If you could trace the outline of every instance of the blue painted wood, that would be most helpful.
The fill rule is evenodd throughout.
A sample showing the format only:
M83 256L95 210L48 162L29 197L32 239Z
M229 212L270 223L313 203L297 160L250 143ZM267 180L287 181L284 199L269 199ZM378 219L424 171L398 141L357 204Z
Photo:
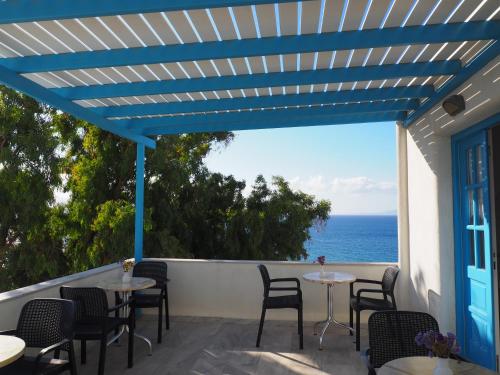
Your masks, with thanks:
M151 148L155 148L155 141L149 138L135 134L109 120L106 119L87 109L80 106L43 87L26 78L15 73L1 66L0 67L0 83L34 98L44 103L48 104L79 118L89 122L103 129L135 142L142 143Z
M135 208L135 230L134 253L135 261L138 262L142 260L143 256L143 246L144 214L144 176L145 154L145 148L143 144L139 143L137 144L136 165L136 185Z
M500 35L500 21L484 21L480 22L457 23L361 30L314 34L221 41L119 49L40 55L1 59L0 63L11 70L22 73L95 68L176 62L244 57L342 50L362 49L417 44L453 42L472 40L498 39Z
M115 120L116 124L126 127L130 129L137 128L147 129L148 127L165 126L202 125L209 129L212 124L261 122L271 124L275 121L280 119L303 118L328 117L333 116L355 114L365 114L379 112L399 112L418 107L418 100L399 100L390 102L381 102L353 104L345 104L310 107L267 110L261 110L238 112L183 115L161 117Z
M14 1L6 1L0 2L0 24L20 22L30 22L60 19L92 17L118 15L142 13L163 12L197 9L244 6L244 5L293 2L297 0L191 0L187 1L179 0L170 0L166 1L152 0L108 0L104 1L100 0L60 0L56 2L53 0L18 0Z
M497 40L478 56L467 66L463 68L450 80L437 90L436 94L434 95L416 111L404 121L404 126L407 127L417 120L435 105L449 95L456 89L472 76L500 54L500 42Z
M483 128L474 134L470 134L466 137L456 137L452 140L454 195L455 253L456 316L457 337L462 346L462 355L467 359L494 370L496 365L495 337L492 252L490 228L490 206L488 154L488 141L487 130Z
M500 35L500 21L456 23L421 26L398 27L314 34L221 41L132 48L121 48L117 49L7 58L1 59L1 64L10 69L20 73L31 73L64 70L99 68L114 66L122 66L190 61L287 54L386 47L403 45L433 43L458 42L469 40L498 39Z
M299 117L295 116L281 118L266 122L258 120L250 120L239 122L224 122L205 124L191 124L173 125L167 126L161 125L144 128L137 127L137 132L148 135L162 135L191 133L208 132L233 131L259 129L284 128L309 126L332 125L371 123L394 121L402 121L405 117L405 112L377 112L379 113L361 114L354 114L344 115Z
M408 98L430 97L434 92L433 86L422 86L400 87L393 88L350 90L322 92L303 94L280 95L240 98L203 100L179 102L160 103L98 107L90 108L95 112L104 117L127 117L168 114L202 112L258 108L267 108L304 105L356 102L361 101L375 101Z
M291 72L268 73L189 79L170 80L98 85L57 88L52 90L60 95L72 100L81 99L104 98L124 96L133 96L191 92L226 90L251 88L272 87L361 81L378 80L405 77L420 77L455 74L460 71L461 65L459 61L440 61L438 62L394 64L360 67L340 68Z

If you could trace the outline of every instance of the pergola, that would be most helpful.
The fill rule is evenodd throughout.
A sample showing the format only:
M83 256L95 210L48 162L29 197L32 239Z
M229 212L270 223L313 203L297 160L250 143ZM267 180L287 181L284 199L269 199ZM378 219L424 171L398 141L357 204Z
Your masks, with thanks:
M275 0L5 0L0 2L0 82L6 85L106 130L137 143L136 184L135 258L142 259L145 147L155 148L155 136L170 134L391 121L400 121L406 128L500 53L500 3L496 0L316 0L309 1Z

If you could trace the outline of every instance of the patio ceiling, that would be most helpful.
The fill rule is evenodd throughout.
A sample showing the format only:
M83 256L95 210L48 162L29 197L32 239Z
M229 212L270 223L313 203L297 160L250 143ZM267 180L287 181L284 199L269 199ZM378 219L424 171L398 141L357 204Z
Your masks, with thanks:
M114 133L150 147L154 147L153 135L191 132L233 130L388 121L402 121L408 126L500 53L500 6L498 0L317 0L298 2L287 0L193 0L189 1L129 0L7 0L0 3L0 82Z

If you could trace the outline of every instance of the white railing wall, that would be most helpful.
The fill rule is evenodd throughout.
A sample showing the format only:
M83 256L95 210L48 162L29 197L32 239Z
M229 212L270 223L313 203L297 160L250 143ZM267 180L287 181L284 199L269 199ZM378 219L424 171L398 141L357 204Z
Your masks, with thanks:
M168 264L170 312L171 316L193 316L250 319L256 319L260 317L263 289L261 278L257 268L259 261L195 260L189 259L154 259L163 261ZM27 301L34 298L59 297L59 287L63 285L86 286L95 286L101 280L120 278L122 270L117 263L0 294L0 330L15 328L16 322L22 307ZM323 320L326 313L326 287L308 282L302 279L303 273L319 271L319 265L297 262L277 262L265 262L272 278L287 277L296 277L300 279L304 298L304 320L309 321ZM384 269L390 264L384 263L351 263L349 264L329 264L324 267L328 271L340 271L352 273L358 278L381 279ZM345 284L335 287L334 308L337 318L344 321L348 321L349 285ZM291 310L268 311L266 319L296 320L296 312ZM157 310L143 310L144 314L156 314ZM363 320L367 321L368 313L362 315Z

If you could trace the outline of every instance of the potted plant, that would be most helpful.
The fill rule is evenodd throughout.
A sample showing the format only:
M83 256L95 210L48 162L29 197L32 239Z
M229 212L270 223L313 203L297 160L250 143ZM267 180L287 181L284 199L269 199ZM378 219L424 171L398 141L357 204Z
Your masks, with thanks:
M449 359L452 354L459 354L460 348L456 340L456 336L452 333L448 333L445 335L441 333L430 330L430 331L418 333L415 339L416 345L425 347L428 351L430 357L437 356L437 364L433 373L435 375L452 375L453 373L449 366Z
M125 259L127 260L122 260L121 262L123 270L123 274L122 279L123 282L128 282L131 280L132 276L132 271L135 264L134 260L130 259Z

